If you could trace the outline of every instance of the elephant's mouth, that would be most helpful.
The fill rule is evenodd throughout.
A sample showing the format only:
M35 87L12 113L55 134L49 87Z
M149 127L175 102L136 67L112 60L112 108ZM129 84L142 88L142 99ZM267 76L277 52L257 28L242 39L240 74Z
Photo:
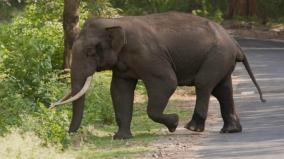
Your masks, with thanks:
M105 69L103 67L97 66L96 71L97 72L103 71Z
M73 97L71 93L71 92L63 97L63 98L56 102L51 104L49 108L51 109L57 106L61 105L75 101L81 97L86 93L89 88L91 84L92 78L92 76L91 76L87 77L87 78L84 84L84 85L81 90L77 92Z
M105 65L103 66L96 66L96 72L100 72L105 70L109 70L113 69L114 66L112 65Z

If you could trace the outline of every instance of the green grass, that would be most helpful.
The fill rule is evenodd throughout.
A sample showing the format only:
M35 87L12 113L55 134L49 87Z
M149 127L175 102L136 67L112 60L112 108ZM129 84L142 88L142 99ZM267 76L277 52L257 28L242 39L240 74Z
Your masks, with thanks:
M168 134L167 130L163 125L156 123L149 119L146 113L146 103L136 103L134 107L133 117L131 129L134 136L132 139L126 140L112 140L112 135L117 129L117 125L104 125L97 123L91 127L89 127L88 133L84 133L84 129L81 134L77 134L72 137L73 143L73 148L77 146L76 150L77 152L77 158L83 159L94 158L136 158L136 156L142 153L155 150L155 147L152 147L150 143L156 139L160 137L166 136ZM183 121L189 118L191 111L176 107L171 104L167 109L165 113L178 113L180 117ZM173 102L176 103L176 101Z
M58 150L51 145L41 146L41 140L37 136L31 133L23 133L20 131L16 131L12 130L13 133L0 138L0 155L4 158L48 158L59 158L92 159L99 158L97 159L120 158L136 158L142 153L152 151L156 148L151 146L151 142L161 137L167 136L168 132L166 128L163 125L156 123L149 119L146 113L146 102L142 103L136 103L134 107L132 125L131 129L134 136L132 139L126 140L113 140L112 136L117 129L116 123L108 125L97 122L83 127L77 134L70 135L71 141L71 145L63 151ZM188 118L191 113L189 109L179 108L174 105L180 101L171 101L166 111L168 113L178 113L182 121L189 119Z
M39 130L44 137L43 139L33 131L32 127L38 126L38 120L28 119L29 115L25 116L28 117L23 121L28 123L23 124L22 127L13 128L5 136L0 137L0 159L11 158L41 158L45 159L54 158L62 158L89 159L97 158L101 159L116 158L136 158L142 153L154 151L155 147L151 146L152 142L159 138L163 138L169 134L167 128L163 125L154 122L148 118L146 111L147 99L145 89L140 81L136 91L136 101L134 105L133 118L131 128L134 138L127 140L112 140L113 133L117 131L117 127L114 121L114 114L110 99L109 87L111 75L111 72L105 72L101 74L96 74L91 89L88 93L87 98L85 115L80 129L78 133L67 136L68 145L63 149L47 142L43 142L44 139L48 139L51 137L43 134L49 134L50 129ZM188 120L191 113L190 109L178 106L185 102L183 99L175 99L170 101L166 109L165 113L175 113L179 114L181 123ZM66 110L70 113L70 104L52 111L60 113ZM43 118L42 122L45 123L46 127L53 126L53 123L59 122L56 120L44 120ZM55 138L62 134L55 133L52 138ZM63 127L69 127L66 122ZM96 98L97 95L103 98ZM188 93L187 88L185 93Z

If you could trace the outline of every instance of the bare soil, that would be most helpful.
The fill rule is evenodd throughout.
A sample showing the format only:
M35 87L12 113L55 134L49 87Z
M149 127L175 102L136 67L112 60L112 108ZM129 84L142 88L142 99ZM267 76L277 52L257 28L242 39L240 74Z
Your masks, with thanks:
M232 21L224 21L222 24L225 29L229 32L229 34L235 37L240 37L245 38L243 37L250 38L265 39L269 39L284 40L284 24L274 24L266 25L268 26L256 24L252 22Z
M194 153L198 148L200 144L201 146L200 139L206 137L208 133L207 131L201 133L197 132L193 132L183 128L186 123L192 118L188 116L188 120L180 121L179 126L174 133L169 133L166 128L162 130L164 135L163 135L153 142L150 146L155 148L156 151L144 154L139 157L142 159L156 158L163 159L170 159L195 158L196 156ZM178 89L172 96L168 105L174 105L178 107L182 107L186 111L193 111L195 102L194 88L183 87ZM208 125L213 124L217 122L218 118L216 113L209 113L208 118L206 123L208 127ZM215 104L216 100L212 99L211 104Z

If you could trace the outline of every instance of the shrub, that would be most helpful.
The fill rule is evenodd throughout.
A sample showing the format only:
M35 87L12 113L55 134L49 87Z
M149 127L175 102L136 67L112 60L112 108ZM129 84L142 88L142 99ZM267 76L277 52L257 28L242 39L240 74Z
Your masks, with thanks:
M14 127L19 127L23 131L31 131L43 140L43 144L47 145L51 143L56 145L61 149L67 147L70 141L69 136L66 132L71 116L70 107L59 108L55 111L47 108L50 103L58 98L63 96L69 89L69 75L62 76L60 70L62 65L63 55L63 34L62 25L60 21L63 2L50 0L46 1L40 0L36 2L32 0L26 2L27 5L22 16L16 17L9 23L4 23L0 24L0 101L0 134L4 134ZM105 79L109 81L110 73L105 74L98 74L99 76L94 83L94 91L87 96L91 96L87 102L85 117L82 126L86 126L96 121L109 124L113 123L113 113L109 92L109 82L105 82ZM86 7L87 2L83 2L82 17L85 18L90 14ZM114 9L109 13L100 13L110 15L115 14ZM50 10L56 10L56 12L50 12ZM112 6L106 5L103 8Z
M147 0L143 1L139 0L123 0L125 1L117 0L111 0L112 3L115 7L122 8L123 12L129 15L138 15L150 13L165 12L170 10L183 11L188 11L188 7L189 3L185 0Z
M43 86L54 78L53 70L60 68L62 64L61 60L59 55L63 52L63 48L60 25L56 24L50 25L40 28L31 28L24 25L30 25L23 19L16 19L15 23L11 25L5 25L1 26L1 45L4 46L1 50L3 67L3 71L7 76L7 78L11 83L16 90L25 97L33 98L33 100L38 100L43 101L47 99L44 99L49 92L44 92L48 90L37 89L40 87L44 88ZM49 101L45 101L47 103Z
M279 22L279 21L283 20L284 14L284 9L283 11L284 5L284 0L275 0L271 1L263 0L258 0L257 7L258 13L257 13L259 18L260 18L263 24L266 24L267 22L272 20L273 21Z
M122 10L118 8L114 8L110 2L109 0L96 0L94 4L93 0L85 0L81 2L81 10L83 10L81 14L82 19L86 19L89 16L95 15L96 16L108 18L114 17L118 17L120 12L122 12Z
M94 77L94 81L92 85L90 90L87 95L86 102L85 119L84 117L83 124L85 125L92 124L96 122L104 124L113 124L114 122L114 113L112 105L112 103L110 95L110 91L111 72L105 72L103 73L96 73Z
M223 21L223 16L226 10L227 4L228 3L221 0L213 0L215 1L207 0L200 0L202 1L191 0L190 4L191 3L196 4L195 6L190 6L191 9L193 14L206 17L220 23L221 22Z

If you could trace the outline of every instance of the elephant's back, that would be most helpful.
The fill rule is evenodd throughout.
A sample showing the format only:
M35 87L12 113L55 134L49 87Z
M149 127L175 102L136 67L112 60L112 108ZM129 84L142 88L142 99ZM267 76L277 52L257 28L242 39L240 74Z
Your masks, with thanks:
M137 22L137 26L143 26L144 32L148 31L152 33L156 38L159 43L166 48L167 52L171 59L174 64L175 70L178 80L179 85L193 85L195 76L197 74L202 64L206 59L211 52L212 48L217 45L224 50L229 52L223 52L225 58L234 58L228 49L232 49L236 46L231 40L229 36L225 30L219 25L214 22L201 17L185 13L169 12L170 13L155 14L151 15L143 16L136 18ZM217 36L226 37L221 39Z
M204 18L190 14L186 13L176 12L168 12L164 13L161 13L153 14L142 16L134 16L131 18L139 19L139 20L144 22L148 27L152 27L151 28L161 32L166 31L172 30L173 31L179 31L182 29L191 29L195 27L202 27L208 20Z
M211 47L214 45L215 41L213 33L209 25L210 21L204 18L185 13L169 12L171 13L166 13L147 16L143 17L148 26L161 44L167 49L168 53L174 64L175 70L178 80L179 85L192 85L196 74L201 66L207 55Z

